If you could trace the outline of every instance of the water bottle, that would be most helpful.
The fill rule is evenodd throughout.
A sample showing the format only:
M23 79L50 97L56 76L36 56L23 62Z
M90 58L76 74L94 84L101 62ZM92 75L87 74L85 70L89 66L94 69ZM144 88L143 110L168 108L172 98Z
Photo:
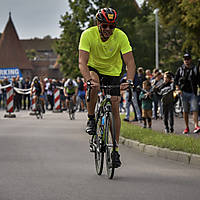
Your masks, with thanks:
M102 124L101 129L101 133L103 136L104 128L104 122L105 116L102 117L102 121L101 126Z

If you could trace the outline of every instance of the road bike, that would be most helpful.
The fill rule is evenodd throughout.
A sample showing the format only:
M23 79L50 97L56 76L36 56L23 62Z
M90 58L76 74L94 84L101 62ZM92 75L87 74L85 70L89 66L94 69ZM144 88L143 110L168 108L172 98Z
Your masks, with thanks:
M121 86L105 86L101 85L100 88L102 92L103 95L104 93L104 98L101 98L97 103L95 111L96 127L96 134L92 136L92 137L89 142L90 144L90 151L95 153L94 154L95 166L97 174L101 175L103 171L104 161L104 154L105 156L106 168L108 178L111 179L114 177L115 168L116 168L115 164L112 159L112 153L116 152L117 143L116 142L116 137L115 122L112 111L111 97L110 93L111 89L115 88L119 88ZM90 95L91 87L92 86L88 85L87 97L87 101L90 101Z
M41 97L37 97L36 104L35 114L38 120L40 117L42 120L43 116L43 111L42 102L40 98Z
M75 113L74 104L71 94L69 97L69 110L68 108L69 117L71 120L75 120Z

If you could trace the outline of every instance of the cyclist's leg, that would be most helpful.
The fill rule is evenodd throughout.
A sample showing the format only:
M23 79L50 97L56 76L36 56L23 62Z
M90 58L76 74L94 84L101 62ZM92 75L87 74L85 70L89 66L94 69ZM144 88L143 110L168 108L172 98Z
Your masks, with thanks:
M66 98L66 108L69 109L69 102L70 98L68 93L68 96Z
M113 164L115 168L117 168L121 166L120 156L119 151L119 141L120 131L121 123L119 109L120 100L120 96L113 96L111 97L112 107L112 112L115 124L115 130L116 144L115 151L113 151L111 155Z
M91 92L90 93L90 100L88 103L87 101L88 115L94 115L95 107L97 100L98 88L92 88ZM92 78L94 81L99 83L99 77L96 72L92 71L90 71L90 74Z
M73 98L74 109L78 108L77 107L77 102L76 104L77 101L76 100L77 96L74 94L73 93L72 100Z
M40 95L40 98L42 106L42 112L45 113L45 107L44 106L45 102L44 95Z
M120 100L120 96L113 96L111 97L112 107L112 111L115 122L116 138L117 145L119 142L120 131L121 123L119 109Z
M88 120L86 130L87 133L91 135L95 134L96 129L95 122L95 108L97 100L98 88L92 88L91 92L90 93L90 100L91 101L87 102L88 115ZM92 78L95 82L99 82L99 77L96 72L92 71L90 71L90 74Z

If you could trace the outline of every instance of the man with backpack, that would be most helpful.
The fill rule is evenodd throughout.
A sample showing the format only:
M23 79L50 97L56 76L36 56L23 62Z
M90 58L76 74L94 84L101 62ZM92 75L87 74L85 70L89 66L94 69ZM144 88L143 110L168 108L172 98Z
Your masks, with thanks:
M180 67L178 69L175 76L175 83L180 92L183 105L183 115L185 122L186 127L182 134L188 134L190 133L189 128L189 114L191 110L193 112L193 116L195 128L192 133L198 133L200 132L200 128L198 125L198 103L197 90L199 85L200 87L200 80L199 78L200 74L197 66L193 65L192 63L192 59L190 54L186 53L183 57L183 65Z

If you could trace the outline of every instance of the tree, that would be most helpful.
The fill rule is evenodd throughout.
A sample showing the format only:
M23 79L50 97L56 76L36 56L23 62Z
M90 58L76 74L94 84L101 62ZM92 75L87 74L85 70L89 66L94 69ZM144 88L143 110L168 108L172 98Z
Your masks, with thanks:
M26 55L29 60L33 60L36 56L37 55L37 51L35 49L32 49L24 51L26 52Z
M71 9L70 13L66 11L65 15L61 17L60 26L63 30L60 36L60 40L57 41L56 46L56 51L59 55L59 59L58 61L61 66L61 70L64 74L65 76L74 77L78 76L80 74L78 66L78 46L80 37L82 30L84 30L87 25L88 22L92 23L89 17L87 16L91 16L88 13L92 12L92 5L89 0L69 0L69 5Z
M43 37L43 39L48 40L52 39L50 35L47 35Z
M78 75L79 75L78 64L78 45L81 32L80 27L77 21L76 22L73 16L67 13L62 17L62 21L60 21L60 24L63 29L60 40L57 41L56 50L56 51L59 55L59 62L61 65L61 70L64 74L66 76L74 77Z
M197 56L200 56L200 42L199 38L200 32L200 20L199 16L200 10L200 1L198 0L175 0L177 1L171 0L164 1L162 0L148 0L153 7L155 8L159 8L159 14L161 21L161 23L165 26L169 27L174 26L179 26L182 33L184 33L184 37L183 39L184 41L182 47L182 51L190 51Z

